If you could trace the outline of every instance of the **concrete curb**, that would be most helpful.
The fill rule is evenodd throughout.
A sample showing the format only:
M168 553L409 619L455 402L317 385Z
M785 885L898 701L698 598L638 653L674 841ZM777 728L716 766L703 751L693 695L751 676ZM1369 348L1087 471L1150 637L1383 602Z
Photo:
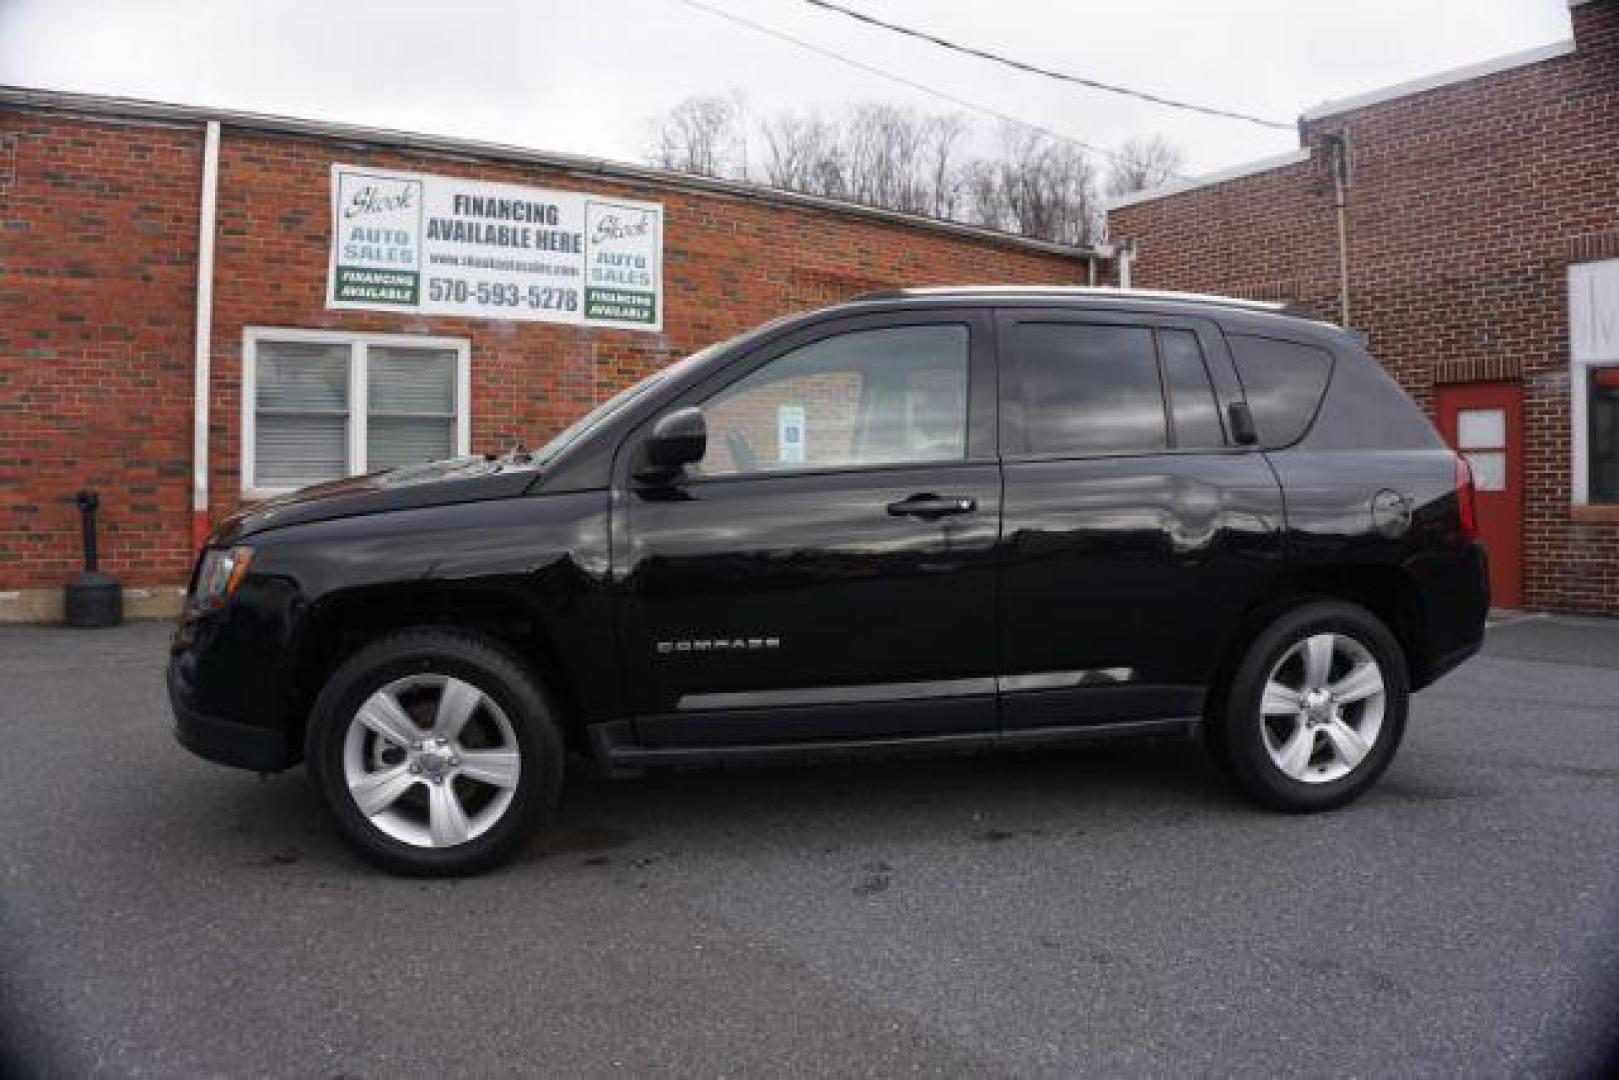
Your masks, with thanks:
M63 622L63 590L58 588L0 591L0 624L50 624ZM125 620L171 620L177 618L183 605L185 589L176 587L127 587L122 591Z

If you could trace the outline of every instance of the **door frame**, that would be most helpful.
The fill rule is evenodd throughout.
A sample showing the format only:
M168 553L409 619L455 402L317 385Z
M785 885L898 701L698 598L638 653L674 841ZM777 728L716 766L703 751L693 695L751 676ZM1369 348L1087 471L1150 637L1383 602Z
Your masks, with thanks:
M1258 452L1258 445L1238 445L1230 432L1229 405L1246 400L1218 323L1205 317L1166 313L1021 304L996 309L996 347L1000 389L1001 454L1005 461L1089 460L1097 458L1219 453L1244 454ZM1021 362L1016 345L1016 329L1023 323L1083 324L1146 329L1153 333L1154 352L1165 413L1166 432L1173 431L1169 396L1163 380L1163 365L1156 332L1177 330L1193 332L1196 337L1215 398L1225 446L1185 449L1173 447L1129 454L1030 453L1027 447L1027 407L1023 391Z
M1514 517L1513 528L1516 534L1515 559L1507 559L1505 552L1490 552L1486 543L1492 579L1491 606L1515 608L1522 605L1524 598L1525 562L1525 478L1524 385L1519 380L1480 380L1437 384L1434 388L1434 408L1436 424L1449 447L1460 454L1457 414L1460 410L1502 408L1506 427L1504 447L1507 489L1506 494ZM1494 495L1488 492L1477 492L1475 498Z
M771 338L657 405L620 438L613 455L609 532L612 627L616 644L615 664L621 680L640 679L629 659L639 644L628 640L625 585L634 567L625 518L630 500L645 498L633 475L639 444L667 412L707 402L727 387L793 351L821 340L859 331L946 324L965 326L969 331L966 452L962 460L854 465L681 478L674 487L680 490L765 482L782 485L834 476L869 475L874 479L929 469L971 468L999 470L999 407L994 315L990 307L964 306L913 308L831 316ZM804 746L814 739L931 738L950 732L995 732L996 682L993 671L982 677L700 693L676 712L647 712L630 703L626 711L638 742L645 746L697 748L775 743ZM792 712L796 737L787 741L756 729L769 715L785 710ZM983 620L992 627L998 603L998 575L994 575ZM998 494L992 507L998 544L1000 507ZM993 630L987 648L997 649ZM886 722L900 730L881 731Z
M1207 685L1206 675L1160 680L1136 656L1119 656L1027 670L1012 654L1011 590L1006 584L1008 574L1021 571L1013 561L1013 488L1029 468L1068 463L1074 474L1128 472L1139 463L1160 462L1163 472L1191 469L1197 461L1219 461L1222 471L1252 466L1266 490L1275 490L1277 522L1282 519L1280 487L1258 444L1238 444L1230 429L1230 404L1247 401L1219 321L1200 315L1065 305L1056 306L1022 303L997 308L997 367L1000 373L1003 476L1001 574L997 632L1002 670L999 680L1002 734L1073 724L1104 724L1114 722L1156 722L1202 714ZM1185 331L1195 334L1215 402L1225 445L1215 447L1167 445L1162 448L1124 453L1031 452L1027 436L1029 403L1024 392L1021 357L1016 338L1018 326L1030 323L1126 327L1150 332L1166 437L1173 444L1172 400L1165 378L1159 331ZM1212 652L1205 659L1210 669L1217 659Z
M990 308L964 307L899 310L828 317L769 340L658 405L622 437L615 451L610 483L616 501L633 489L634 450L661 417L672 410L700 405L736 381L788 353L814 342L849 332L940 324L962 324L969 328L969 371L967 451L964 462L998 461L999 432L994 322ZM785 477L909 468L930 463L906 463L795 470L778 474ZM705 485L760 478L760 474L686 477L681 484Z

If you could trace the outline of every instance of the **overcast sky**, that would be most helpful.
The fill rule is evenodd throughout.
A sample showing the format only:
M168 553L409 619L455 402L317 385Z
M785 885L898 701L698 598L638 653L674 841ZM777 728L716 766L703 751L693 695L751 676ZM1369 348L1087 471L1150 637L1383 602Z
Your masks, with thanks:
M141 97L431 132L628 160L642 158L649 119L686 95L739 89L754 112L833 110L845 102L876 98L945 111L954 106L672 0L502 0L239 0L0 0L0 83ZM848 6L1035 63L1166 95L1289 121L1310 104L1566 38L1571 33L1565 0L1003 0L842 0ZM859 24L795 0L701 0L762 24L1009 115L1106 147L1132 134L1164 134L1183 148L1190 172L1204 172L1295 147L1293 133L1186 114L1021 74Z

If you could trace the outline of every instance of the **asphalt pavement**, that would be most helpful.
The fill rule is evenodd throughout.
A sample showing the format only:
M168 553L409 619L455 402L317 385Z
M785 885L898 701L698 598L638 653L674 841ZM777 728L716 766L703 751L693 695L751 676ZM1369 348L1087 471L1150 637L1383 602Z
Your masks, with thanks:
M423 882L387 878L354 860L327 829L302 770L265 780L192 759L172 742L161 678L167 626L141 623L106 631L0 626L0 1071L24 1075L799 1075L1595 1075L1619 1022L1619 621L1533 618L1502 620L1483 655L1417 698L1405 746L1379 788L1349 809L1309 818L1266 814L1235 799L1189 740L1146 740L1057 753L783 769L695 771L569 784L556 825L510 868L476 880Z

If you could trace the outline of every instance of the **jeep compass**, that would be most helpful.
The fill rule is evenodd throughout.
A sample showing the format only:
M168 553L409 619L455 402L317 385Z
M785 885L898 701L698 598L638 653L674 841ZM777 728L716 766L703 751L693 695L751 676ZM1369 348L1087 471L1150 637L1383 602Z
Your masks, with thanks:
M304 763L338 832L360 855L393 872L428 875L475 872L509 857L557 803L569 759L620 772L662 766L1060 744L1198 726L1218 768L1250 799L1282 811L1327 811L1364 793L1390 763L1406 725L1409 697L1479 649L1489 600L1469 469L1353 335L1271 305L1180 294L1057 288L964 288L886 292L776 321L667 367L600 406L536 452L453 460L326 483L246 508L213 531L194 572L167 673L179 742L209 760L268 773Z

